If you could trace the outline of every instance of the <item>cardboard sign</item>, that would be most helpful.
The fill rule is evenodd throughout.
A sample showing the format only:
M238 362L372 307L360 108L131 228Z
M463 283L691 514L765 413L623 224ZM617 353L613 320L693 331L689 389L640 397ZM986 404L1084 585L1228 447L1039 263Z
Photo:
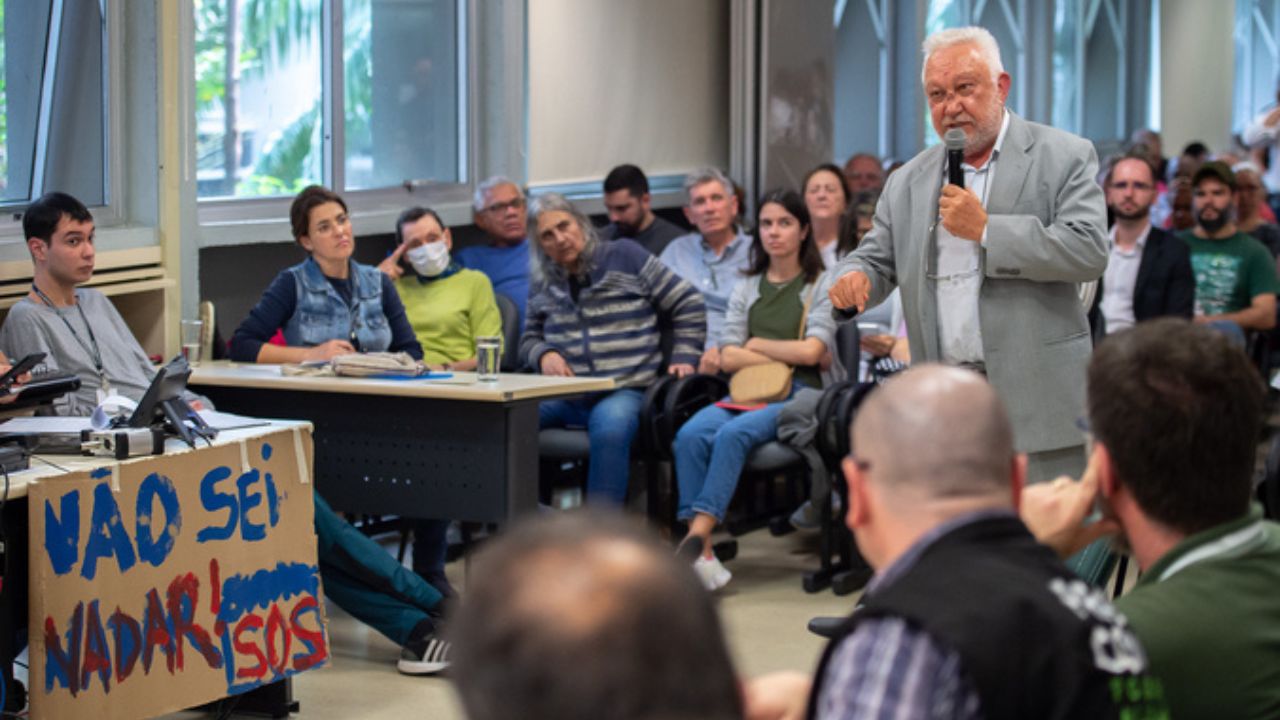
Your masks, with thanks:
M39 481L30 487L30 698L34 718L128 718L154 716L237 694L326 663L328 644L317 559L310 463L312 444L308 430L270 430L241 443L130 461Z

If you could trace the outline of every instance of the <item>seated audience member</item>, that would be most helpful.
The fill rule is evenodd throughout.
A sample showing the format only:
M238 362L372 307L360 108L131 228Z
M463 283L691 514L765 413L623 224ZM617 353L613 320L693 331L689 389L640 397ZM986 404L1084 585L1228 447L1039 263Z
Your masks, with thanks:
M651 208L651 200L648 180L642 170L635 165L625 164L613 168L603 182L604 203L610 222L601 232L601 237L606 240L625 238L632 239L654 255L659 255L672 240L687 233L683 228L654 214Z
M395 288L414 333L423 350L423 360L431 369L469 371L476 368L475 338L486 336L501 336L502 323L491 283L483 273L463 268L450 256L453 246L451 233L434 210L415 207L402 212L396 224L397 248L377 268L395 281Z
M1186 243L1151 224L1150 209L1155 196L1154 172L1145 157L1131 154L1121 157L1110 166L1103 181L1106 200L1115 221L1110 231L1111 246L1108 264L1090 312L1090 319L1103 335L1117 332L1142 321L1161 316L1192 317L1195 293L1195 280Z
M529 254L525 234L525 218L526 198L520 187L506 177L494 176L482 182L475 190L473 201L473 216L475 225L486 234L487 244L463 247L454 255L462 267L479 271L488 276L495 292L505 295L514 301L518 308L520 327L524 326L530 279Z
M90 278L94 264L92 215L78 200L61 193L51 193L34 202L23 216L24 231L35 268L35 284L54 307L33 305L29 318L11 313L0 333L0 341L8 353L19 356L38 351L47 353L46 364L79 375L83 387L104 388L138 402L154 374L140 347L109 302L94 290L74 287ZM317 493L315 497L315 525L321 575L326 597L403 647L398 669L407 674L431 674L448 666L449 646L435 636L440 614L441 596L434 588L402 567L380 546L339 518ZM88 415L94 408L94 400L81 398L72 404L57 407L59 414Z
M352 261L355 238L344 199L328 189L313 185L300 192L291 204L290 220L295 242L309 254L306 260L280 272L233 334L230 350L231 359L239 362L288 363L327 359L353 352L406 352L419 361L423 356L392 281L375 268ZM284 347L269 342L278 329L283 329Z
M1157 132L1148 128L1140 128L1132 132L1130 139L1130 145L1134 152L1142 155L1153 169L1157 191L1161 190L1165 184L1168 159L1163 156L1163 145L1161 135Z
M714 168L703 168L687 176L684 185L687 196L686 216L697 230L674 240L660 254L661 262L701 293L706 303L706 335L704 351L697 365L698 372L714 374L719 372L719 339L730 294L747 266L751 241L738 222L740 203L733 183L720 171Z
M588 219L562 196L550 193L533 200L529 213L533 282L528 318L519 353L526 363L544 375L613 377L618 389L575 399L540 403L540 427L586 426L590 437L587 501L622 504L626 497L631 443L638 427L644 389L664 368L658 325L659 313L671 316L674 343L667 371L680 377L691 373L703 343L706 322L704 301L694 289L636 243L626 239L602 243Z
M547 515L519 524L480 551L468 587L467 600L451 629L458 648L454 681L469 720L735 720L742 717L741 697L717 613L710 600L687 568L683 568L642 527L624 518L583 512Z
M1106 532L1119 530L1118 542L1134 556L1142 572L1135 588L1115 602L1146 649L1152 673L1163 679L1172 718L1280 718L1280 525L1262 519L1261 508L1252 501L1258 436L1262 428L1265 391L1250 360L1224 338L1202 327L1168 319L1143 324L1100 345L1091 359L1087 383L1088 421L1094 441L1090 466L1081 483L1061 480L1027 489L1020 512L1039 538L1065 555ZM1084 526L1084 518L1101 505L1104 520Z
M830 302L818 279L823 278L821 258L812 239L809 214L800 195L789 191L776 191L766 194L759 202L756 233L751 245L751 264L744 280L733 291L720 339L720 366L729 374L750 366L777 361L794 367L792 395L798 387L823 388L823 368L830 367L826 380L840 380L844 370L832 359L835 331ZM711 534L717 524L723 520L749 453L756 447L776 438L778 417L786 402L782 400L748 411L728 409L715 404L702 408L679 429L674 444L674 465L679 494L678 518L689 523L688 533L680 545L680 556L690 561L709 590L722 588L732 577L712 552Z
M1232 169L1236 179L1237 202L1236 207L1236 220L1239 230L1250 235L1268 249L1274 258L1280 256L1280 226L1266 220L1263 216L1263 210L1269 211L1266 201L1266 192L1258 167L1249 162L1243 162L1235 165Z
M1025 476L1025 458L1015 453L1009 420L994 390L980 375L959 368L925 364L896 375L866 399L852 426L852 454L842 462L851 500L846 520L866 561L876 570L859 606L829 644L812 682L793 672L764 677L747 685L747 718L799 718L807 703L811 717L1067 718L1166 717L1160 681L1147 675L1147 659L1123 616L1110 605L1104 592L1081 581L1046 547L1037 543L1015 513Z
M407 318L423 351L423 359L432 370L469 371L476 368L476 337L502 336L502 322L490 281L483 273L463 268L451 260L452 236L434 210L417 207L403 211L396 223L397 249L377 267L396 281L395 288L404 305ZM413 569L449 598L455 594L444 572L447 549L447 520L414 520Z
M810 172L802 186L805 203L812 223L812 236L826 269L834 266L838 252L841 219L850 203L851 197L840 169L832 163L823 163Z
M77 199L64 193L51 191L31 204L23 215L23 232L33 263L32 289L10 309L0 330L0 347L7 356L18 359L35 352L45 353L43 368L76 374L83 379L80 389L53 400L55 414L89 416L100 402L112 393L139 399L156 374L146 353L136 341L114 305L99 290L76 287L90 280L95 266L94 224L91 212ZM200 399L188 392L189 400Z
M1209 324L1235 338L1243 346L1245 331L1271 329L1275 325L1277 281L1276 261L1261 243L1239 230L1233 220L1235 201L1235 178L1229 167L1217 162L1203 164L1193 177L1193 205L1197 223L1195 228L1180 235L1189 245L1196 285L1195 304L1195 321Z
M877 195L881 192L885 178L885 173L880 161L875 155L864 153L856 153L846 162L843 172L847 186L852 194L870 192Z

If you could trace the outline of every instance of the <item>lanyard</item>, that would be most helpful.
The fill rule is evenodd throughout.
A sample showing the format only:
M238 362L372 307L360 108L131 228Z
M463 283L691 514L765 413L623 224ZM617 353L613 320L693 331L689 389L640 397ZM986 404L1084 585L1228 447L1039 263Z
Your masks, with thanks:
M71 323L59 312L57 307L51 299L33 283L31 287L44 304L53 309L78 343L94 363L95 368L103 383L103 388L107 387L106 377L102 360L100 349L95 337L91 326L88 321L78 300L75 305L83 321L89 337L89 344L84 341Z

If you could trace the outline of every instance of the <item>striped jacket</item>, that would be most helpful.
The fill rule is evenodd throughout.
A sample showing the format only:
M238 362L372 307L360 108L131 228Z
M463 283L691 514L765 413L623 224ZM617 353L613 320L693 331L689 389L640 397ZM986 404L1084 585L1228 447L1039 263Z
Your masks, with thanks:
M625 239L598 244L594 255L589 284L581 288L576 302L572 299L567 282L545 282L531 291L525 329L519 350L523 361L537 369L543 354L554 351L562 354L576 375L614 378L618 386L644 386L664 369L658 322L660 312L671 317L673 341L670 363L697 365L705 341L706 313L702 295L635 242Z

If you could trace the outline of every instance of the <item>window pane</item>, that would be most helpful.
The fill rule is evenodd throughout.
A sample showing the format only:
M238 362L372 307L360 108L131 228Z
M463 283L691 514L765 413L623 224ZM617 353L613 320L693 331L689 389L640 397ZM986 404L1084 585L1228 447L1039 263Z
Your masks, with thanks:
M200 198L292 195L306 185L322 182L321 41L321 0L195 0L195 61L198 194Z
M64 5L59 37L49 38L52 3L48 0L0 0L0 204L20 205L50 189L72 193L91 206L104 205L107 200L106 173L106 107L103 56L107 28L98 3ZM58 49L52 62L46 66L50 41ZM41 145L38 141L43 128L45 142Z
M412 179L445 183L459 182L459 97L457 55L458 18L456 0L344 0L344 129L345 189L350 190L399 185Z

